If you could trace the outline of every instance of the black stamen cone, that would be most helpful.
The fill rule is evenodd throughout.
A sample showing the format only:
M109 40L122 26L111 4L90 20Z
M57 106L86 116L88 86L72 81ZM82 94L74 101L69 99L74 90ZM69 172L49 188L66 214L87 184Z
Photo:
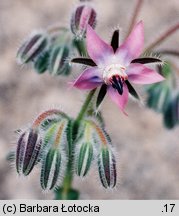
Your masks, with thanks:
M121 96L123 93L123 83L121 79L119 77L117 80L116 76L113 76L112 81L113 79L112 87L116 89L117 89L118 92Z

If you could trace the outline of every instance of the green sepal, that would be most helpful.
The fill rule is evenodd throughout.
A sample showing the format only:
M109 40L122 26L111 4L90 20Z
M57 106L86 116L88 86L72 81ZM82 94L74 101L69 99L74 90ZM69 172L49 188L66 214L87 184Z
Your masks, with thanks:
M158 112L163 112L165 110L168 103L170 99L171 95L171 90L169 86L165 83L161 83L157 84L153 84L148 90L148 96L147 103L148 107L153 109Z
M50 51L48 50L44 52L35 59L34 64L34 68L37 73L40 74L44 73L48 68L49 54Z
M171 76L173 70L172 67L171 63L167 61L166 63L165 61L165 64L161 66L161 65L158 66L158 70L160 74L164 76L166 79L170 76Z
M77 166L76 171L77 175L82 176L80 177L84 177L88 172L91 166L91 165L93 158L93 147L91 143L87 142L85 143L83 143L80 147L79 153L77 157Z
M48 152L46 156L43 159L42 163L41 176L40 180L42 189L47 190L45 189L49 190L53 189L56 185L57 181L58 180L61 166L61 155L58 149L52 148L48 151Z
M70 72L71 68L69 63L67 62L67 58L68 58L70 53L69 48L69 47L65 45L60 45L62 46L53 46L51 50L49 60L49 64L48 69L50 74L54 76L63 75L67 76L68 74L69 76Z
M102 147L98 156L98 170L100 179L102 184L104 188L114 188L116 185L117 176L116 169L116 161L113 153L109 147L105 146L103 147Z
M175 127L179 122L179 95L177 95L177 96L170 100L170 101L166 107L163 117L164 125L169 129L171 129Z

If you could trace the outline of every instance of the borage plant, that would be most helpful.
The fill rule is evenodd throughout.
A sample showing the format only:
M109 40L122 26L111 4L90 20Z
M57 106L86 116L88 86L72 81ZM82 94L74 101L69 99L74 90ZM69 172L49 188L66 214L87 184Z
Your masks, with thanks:
M107 94L123 113L127 114L125 110L129 94L140 102L140 98L132 84L154 84L146 89L149 95L148 100L148 105L153 108L165 112L168 125L173 121L178 121L179 118L178 109L179 98L176 93L170 94L166 84L171 77L170 65L165 64L162 70L161 66L163 62L160 58L149 55L147 57L146 52L150 54L154 47L177 29L177 27L154 42L148 48L144 49L144 26L142 21L136 22L137 17L142 1L138 0L129 29L129 33L123 43L119 44L120 33L118 29L114 31L109 44L103 41L94 30L96 23L96 18L97 14L90 1L81 1L72 13L71 22L71 28L55 26L42 31L33 32L24 42L18 51L17 56L18 63L23 64L31 64L37 73L41 74L47 71L53 76L64 75L69 75L75 63L85 65L85 69L78 78L70 83L71 87L79 88L86 91L90 90L85 100L77 117L73 118L60 110L56 109L48 110L40 114L26 130L18 130L18 138L15 156L16 164L16 168L19 175L28 176L36 165L40 165L41 172L40 181L41 187L45 190L54 190L57 199L78 199L79 192L72 188L73 179L75 174L82 177L87 175L93 163L96 163L101 183L104 188L113 188L116 186L117 178L115 151L110 138L105 128L104 120L100 111L100 106L104 98ZM71 53L78 53L77 56L69 61ZM149 67L151 63L157 65L155 70ZM162 94L162 98L169 97L169 100L163 99L159 106L159 101Z

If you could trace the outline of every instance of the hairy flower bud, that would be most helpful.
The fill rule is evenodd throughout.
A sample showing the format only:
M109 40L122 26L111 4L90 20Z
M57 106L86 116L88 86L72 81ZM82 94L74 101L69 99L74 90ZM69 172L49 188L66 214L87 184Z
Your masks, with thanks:
M165 110L164 113L164 118L163 118L165 126L169 129L171 129L175 127L179 122L179 94L177 95L172 99L170 101L167 105Z
M77 163L76 172L79 176L84 177L86 175L90 168L92 160L93 160L93 147L91 143L89 142L85 142L87 143L82 143L80 146L79 151L77 157Z
M116 183L116 176L117 178L116 169L116 163L115 158L113 153L109 147L102 147L100 153L98 156L98 170L101 182L103 186L103 187L107 188L111 188L115 187Z
M70 72L70 66L68 62L67 61L68 56L69 58L69 54L70 52L68 46L63 45L61 46L53 47L50 54L49 63L49 73L54 76L63 74L64 75L68 75Z
M42 156L42 160L41 181L41 187L45 190L50 190L55 187L59 185L61 179L64 175L65 170L67 162L67 153L66 155L67 149L66 151L67 146L66 131L68 123L69 122L65 119L61 121L53 124L52 124L50 128L45 132L43 142L43 146L44 150Z
M48 68L49 62L49 50L46 51L41 54L35 59L34 66L35 71L39 74L41 74L45 72Z
M33 124L33 127L37 127L41 130L44 131L48 130L53 124L54 126L54 123L57 123L64 119L69 120L69 118L65 113L60 110L56 109L52 109L48 110L40 114L35 120Z
M109 136L102 126L94 120L88 120L88 122L91 126L92 132L92 136L93 142L95 146L95 149L97 153L98 170L100 179L102 184L105 188L111 188L115 187L116 183L117 174L116 171L116 162L114 154L112 150L112 146L110 137Z
M16 154L16 167L17 171L20 175L22 174L26 176L27 175L30 173L36 164L37 163L40 150L41 150L42 142L40 135L39 135L37 130L33 129L29 129L21 134L18 140Z
M163 83L155 84L153 84L148 90L148 98L147 103L148 107L149 107L153 109L158 112L163 112L165 109L167 104L170 99L171 91L169 87Z
M30 35L28 39L25 40L25 41L19 49L17 53L17 62L20 64L24 64L34 60L35 58L47 48L49 43L49 39L47 33L42 31L38 31L40 32L36 32Z
M54 188L55 187L59 177L61 166L63 166L62 164L62 160L61 155L58 149L55 149L51 148L48 152L44 159L43 160L41 174L41 187L45 190L50 190Z
M95 10L87 3L83 3L79 6L78 6L72 14L71 23L71 30L74 35L78 38L83 38L85 36L86 30L88 24L92 27L94 28L96 24L96 15L97 15Z

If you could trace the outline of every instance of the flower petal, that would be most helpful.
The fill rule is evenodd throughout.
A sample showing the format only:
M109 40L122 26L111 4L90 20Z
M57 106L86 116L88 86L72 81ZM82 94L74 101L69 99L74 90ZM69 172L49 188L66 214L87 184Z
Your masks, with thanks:
M139 23L135 25L135 26L130 34L121 46L117 49L116 54L116 56L120 59L121 63L127 66L133 59L139 57L143 49L144 41L144 28L143 23L141 20Z
M87 39L87 50L89 55L92 59L97 65L103 65L106 61L106 60L109 56L114 55L114 53L112 47L101 39L96 33L91 26L88 25L87 30L86 41Z
M123 89L123 93L124 94L120 95L117 90L110 86L108 89L108 94L114 103L116 103L120 109L121 109L123 113L127 115L125 111L124 110L126 105L128 101L128 93L129 95L128 89L125 83L124 82Z
M92 67L94 68L89 68L84 71L72 84L74 87L81 89L93 89L97 87L103 83L102 78L101 80L101 75L100 70L97 69L97 67Z
M138 63L134 64L130 64L130 65L127 70L128 77L129 81L130 81L136 84L150 84L163 81L165 78L158 73L154 70L147 67L141 64L137 64Z

